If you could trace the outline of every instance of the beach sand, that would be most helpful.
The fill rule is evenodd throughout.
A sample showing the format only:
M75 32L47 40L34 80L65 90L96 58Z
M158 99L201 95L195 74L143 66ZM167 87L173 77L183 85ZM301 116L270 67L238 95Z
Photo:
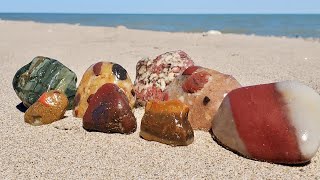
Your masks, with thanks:
M128 135L87 132L83 129L81 119L73 118L71 110L66 113L67 117L60 121L47 125L35 127L24 122L24 114L15 107L21 102L16 95L11 84L14 75L19 68L28 63L36 56L41 55L57 59L78 74L78 84L84 72L92 64L100 60L117 62L126 68L132 80L135 80L135 66L137 61L146 56L154 57L168 51L181 49L188 53L194 60L196 64L233 75L243 86L287 80L296 80L302 82L320 92L320 43L316 41L271 37L263 37L227 34L204 36L200 33L177 33L130 30L123 27L118 28L98 27L84 27L76 25L56 24L43 24L31 22L17 22L0 20L0 78L1 88L0 153L0 179L33 179L37 178L48 179L136 179L254 179L320 179L320 152L312 159L311 163L304 166L286 166L251 160L240 156L224 148L216 143L208 132L195 131L195 142L187 147L173 147L155 142L149 142L139 138L139 129L141 118L144 112L142 108L134 110L138 123L138 129L134 134Z

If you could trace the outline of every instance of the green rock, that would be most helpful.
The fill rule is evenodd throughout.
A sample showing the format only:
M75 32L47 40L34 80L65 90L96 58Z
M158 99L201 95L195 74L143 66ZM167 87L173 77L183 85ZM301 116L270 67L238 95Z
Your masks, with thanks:
M29 63L18 70L13 79L13 87L16 93L26 107L28 107L35 103L42 94L51 90L58 90L65 93L68 98L69 102L68 109L72 109L74 97L76 92L76 85L77 79L76 74L57 60L46 57L40 56L36 57Z

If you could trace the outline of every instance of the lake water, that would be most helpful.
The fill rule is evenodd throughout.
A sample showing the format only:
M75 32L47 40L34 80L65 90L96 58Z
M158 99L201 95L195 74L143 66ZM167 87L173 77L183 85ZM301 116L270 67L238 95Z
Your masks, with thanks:
M103 26L114 27L122 25L132 29L139 29L159 31L180 32L205 32L211 30L216 30L225 33L250 34L269 36L283 36L292 37L315 38L320 38L320 14L311 15L281 14L268 15L258 14L191 14L180 15L174 14L67 14L33 13L0 13L0 19L6 20L29 21L48 23L59 23L78 24L86 26Z

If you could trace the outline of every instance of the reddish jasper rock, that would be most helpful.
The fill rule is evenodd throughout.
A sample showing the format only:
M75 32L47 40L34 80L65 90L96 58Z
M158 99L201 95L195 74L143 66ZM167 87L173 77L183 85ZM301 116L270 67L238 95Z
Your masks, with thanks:
M191 93L195 93L197 91L201 90L208 81L210 74L204 71L202 71L200 72L191 74L184 82L182 85L182 90L183 88L184 92Z
M216 139L229 148L249 158L276 163L295 164L304 163L310 160L316 153L320 144L320 96L312 89L300 83L292 81L244 87L231 91L225 98L212 122L212 130Z
M163 92L166 86L172 82L174 78L181 74L187 68L194 65L194 63L190 57L184 52L180 50L176 51L168 52L158 56L154 60L148 59L144 59L138 62L136 68L136 79L134 84L134 88L137 96L136 106L144 106L147 101L152 100L163 100Z
M165 90L163 100L169 100L178 99L189 106L190 110L189 115L189 120L193 129L197 129L207 131L211 128L211 122L223 99L226 94L232 90L236 88L241 87L237 80L232 77L213 70L197 66L192 66L185 70L185 71L182 75L177 77Z
M130 105L132 109L135 103L135 94L131 92L133 92L133 85L129 76L128 75L126 70L120 65L115 63L109 62L98 62L98 63L91 65L84 74L82 78L76 93L74 104L74 116L82 118L88 106L90 100L90 96L95 93L100 87L106 83L114 83L124 92L128 99Z
M100 75L101 71L101 67L103 64L103 62L99 62L93 65L93 71L96 76Z
M190 75L198 69L202 67L199 66L191 66L189 67L184 71L182 75Z
M194 134L191 126L188 120L188 114L189 110L188 106L184 104L177 100L163 102L159 101L149 101L146 106L144 115L141 122L141 129L140 136L145 139L151 141L155 141L173 146L189 145L193 142L194 138Z
M89 101L89 105L84 115L83 120L83 126L85 130L92 131L98 131L108 133L121 133L128 134L133 133L136 129L136 120L133 114L129 105L129 102L126 96L120 88L114 84L108 83L100 87L95 94L91 97Z

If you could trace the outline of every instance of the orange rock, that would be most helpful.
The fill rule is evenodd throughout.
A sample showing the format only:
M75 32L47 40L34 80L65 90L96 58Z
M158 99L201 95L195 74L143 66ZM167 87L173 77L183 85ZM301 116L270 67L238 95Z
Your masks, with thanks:
M37 102L30 106L26 112L24 117L25 121L26 122L32 125L38 125L49 124L55 121L62 119L68 105L68 100L65 94L64 94L59 91L54 90L47 92L43 93L37 101Z

